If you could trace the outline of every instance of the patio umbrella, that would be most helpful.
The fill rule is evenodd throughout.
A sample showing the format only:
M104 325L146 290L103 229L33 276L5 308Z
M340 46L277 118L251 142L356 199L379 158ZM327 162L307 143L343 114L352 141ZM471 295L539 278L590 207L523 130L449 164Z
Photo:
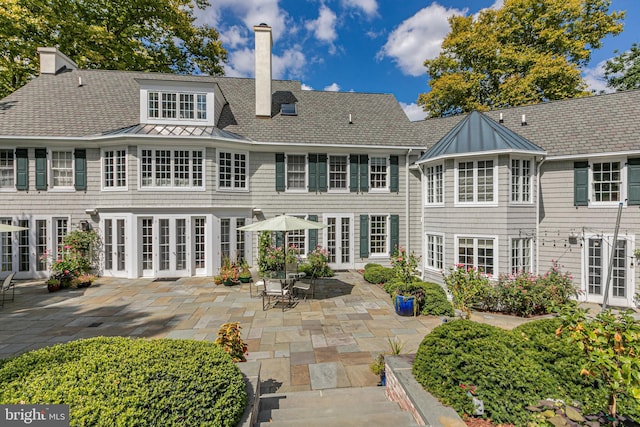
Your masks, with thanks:
M238 228L238 230L247 231L278 231L283 233L283 244L286 244L286 233L290 231L317 229L321 229L327 226L318 222L310 221L300 218L283 214L278 216L260 221L244 226ZM286 262L285 265L284 277L287 278L286 266Z
M28 228L26 227L15 226L7 224L1 223L0 224L0 232L8 232L21 231L28 230Z

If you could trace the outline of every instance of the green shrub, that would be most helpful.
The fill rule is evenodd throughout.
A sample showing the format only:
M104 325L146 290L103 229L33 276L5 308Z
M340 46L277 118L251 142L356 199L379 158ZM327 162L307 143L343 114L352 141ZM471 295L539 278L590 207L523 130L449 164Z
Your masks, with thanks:
M442 325L426 336L419 347L413 367L414 376L426 389L437 397L445 404L450 405L460 414L474 414L472 401L461 386L475 386L477 397L484 401L485 415L497 423L512 423L516 425L526 425L533 417L524 407L547 397L555 398L558 394L558 384L549 372L541 370L538 364L526 357L522 357L522 348L514 334L489 325L480 324L465 320L456 320Z
M363 275L364 279L370 283L377 284L383 284L389 281L394 277L394 273L392 269L379 265L376 266L378 267L372 266L366 269Z
M71 426L184 426L188 425L211 426L236 426L246 405L246 393L242 375L229 356L218 346L210 342L183 340L150 340L115 337L111 338L101 337L62 344L33 351L4 361L0 366L0 403L16 404L22 401L35 404L69 404Z
M432 287L425 288L424 295L424 304L421 310L421 314L425 315L444 316L454 316L454 310L452 305L448 300L446 294L443 289L438 286L439 290Z

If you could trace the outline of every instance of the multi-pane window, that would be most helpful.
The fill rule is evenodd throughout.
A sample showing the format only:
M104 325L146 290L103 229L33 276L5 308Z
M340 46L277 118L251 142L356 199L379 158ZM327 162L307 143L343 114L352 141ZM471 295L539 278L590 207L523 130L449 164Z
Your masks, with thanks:
M306 155L286 155L286 168L287 190L306 190Z
M235 218L220 218L220 243L221 257L220 262L223 264L226 258L233 262L239 261L246 258L246 247L245 232L237 229L246 224L246 219L237 217Z
M36 271L45 271L48 269L46 256L47 250L47 220L40 219L35 221L36 243L35 241L36 257Z
M18 270L22 272L30 270L30 251L29 228L29 220L18 220L18 226L27 228L27 230L22 230L17 233L18 243Z
M206 250L205 239L205 218L202 217L194 218L194 261L196 269L201 269L205 268L206 264L205 259Z
M224 264L225 260L231 258L230 247L231 249L231 222L230 218L222 218L220 221L220 234L221 264Z
M626 290L627 276L627 240L618 240L615 245L612 270L612 297L626 298L627 294Z
M56 258L62 256L64 249L63 241L68 231L68 218L54 218L53 221L54 227L55 251L54 255Z
M443 203L443 164L431 166L425 168L426 188L426 195L425 199L427 204L439 204Z
M592 163L593 200L596 202L619 202L621 199L622 177L621 170L621 162L603 162L601 163Z
M244 218L236 218L236 249L237 257L238 261L245 259L246 255L246 243L245 236L246 232L238 229L240 227L244 227L246 222Z
M103 152L103 164L104 188L123 188L127 186L126 178L127 180L126 161L126 150L109 150Z
M531 160L515 159L511 159L511 201L513 202L526 203L531 202Z
M202 150L177 150L143 149L140 153L140 177L141 187L176 188L201 188L203 185L203 154Z
M7 271L13 271L13 243L12 241L13 233L0 233L0 250L2 254L0 265L0 271L6 272ZM11 218L0 218L0 223L5 224L11 225Z
M587 240L587 270L588 274L587 287L588 294L593 295L604 295L604 286L608 267L611 269L611 283L610 296L617 298L627 298L628 266L628 241L625 239L618 239L614 249L613 245L612 238L592 237ZM613 250L613 264L609 265L611 252Z
M153 218L142 218L141 221L142 243L142 266L143 270L153 270Z
M387 179L387 174L388 170L386 157L372 157L369 159L370 179L370 189L386 189L388 184Z
M443 236L439 235L428 234L426 237L426 248L425 267L435 269L442 270L444 266L443 257L444 257Z
M299 255L303 255L306 254L306 234L305 230L292 230L287 233L287 247L295 247ZM295 215L298 217L304 219L304 214L303 216Z
M603 239L599 238L589 238L588 243L588 293L595 295L603 295L603 260L602 253Z
M457 242L458 246L458 262L464 269L475 268L484 273L489 274L493 274L495 261L494 256L494 239L486 238L480 238L460 237Z
M14 188L14 157L13 150L0 150L0 188Z
M348 190L348 161L347 156L329 156L329 189L334 190Z
M515 238L511 240L511 274L517 274L521 272L531 272L531 262L532 238Z
M73 153L70 151L51 151L51 158L52 188L68 188L73 187Z
M464 203L490 203L494 201L495 183L494 160L479 160L481 161L458 162L457 167L457 202Z
M388 254L387 241L387 230L388 228L386 215L370 215L370 254Z
M167 92L150 91L147 95L147 113L149 118L163 118L189 120L207 120L207 107L206 94L200 93L189 93Z
M220 151L218 156L219 162L218 166L219 172L219 178L218 187L222 189L247 189L247 153L238 153L224 152Z

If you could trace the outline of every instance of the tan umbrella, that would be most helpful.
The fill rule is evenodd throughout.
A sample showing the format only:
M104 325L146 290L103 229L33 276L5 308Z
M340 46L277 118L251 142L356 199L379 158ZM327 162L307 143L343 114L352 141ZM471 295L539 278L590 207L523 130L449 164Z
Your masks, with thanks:
M8 224L0 223L0 232L11 232L28 230L28 228L26 227L15 226Z

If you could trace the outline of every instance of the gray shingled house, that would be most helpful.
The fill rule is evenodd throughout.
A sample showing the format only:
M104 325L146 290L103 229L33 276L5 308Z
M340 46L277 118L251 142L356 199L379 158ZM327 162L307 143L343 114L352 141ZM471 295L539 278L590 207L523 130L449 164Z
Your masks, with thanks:
M30 231L0 234L0 271L16 271L16 278L46 277L49 271L39 257L47 250L55 254L62 237L72 229L90 227L100 231L103 244L101 274L120 277L214 276L224 257L243 256L255 264L256 236L236 229L253 221L285 213L328 224L324 230L289 233L288 240L306 252L319 245L329 249L333 269L359 268L370 262L386 263L397 244L421 254L424 278L441 282L441 271L455 264L478 267L495 275L521 270L545 272L556 259L582 285L582 299L601 301L609 266L613 267L610 304L632 306L636 285L635 235L640 229L640 90L410 123L393 95L303 91L299 82L271 79L271 30L267 26L256 26L256 79L92 70L82 70L55 48L40 48L41 75L0 102L0 222L26 226ZM619 203L623 205L618 243L612 243Z

